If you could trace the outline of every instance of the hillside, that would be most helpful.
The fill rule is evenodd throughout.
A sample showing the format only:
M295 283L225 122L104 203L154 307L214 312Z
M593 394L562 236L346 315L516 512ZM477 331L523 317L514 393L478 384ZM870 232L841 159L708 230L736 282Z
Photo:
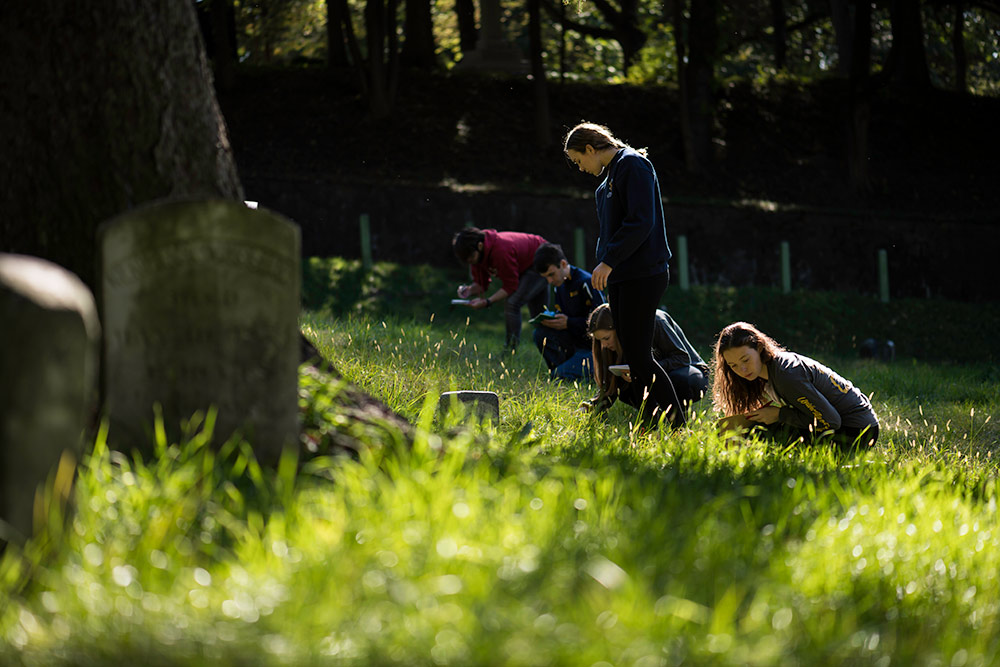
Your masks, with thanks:
M410 73L401 81L393 117L382 122L370 119L352 73L307 69L241 72L235 90L219 95L240 170L245 179L271 175L331 178L341 183L420 184L488 184L521 191L586 190L594 186L593 178L576 172L562 157L559 143L567 128L582 119L605 123L631 145L648 147L667 198L675 201L764 200L780 204L840 209L888 211L898 215L994 220L1000 203L997 160L1000 138L994 127L1000 112L1000 101L935 91L918 102L883 94L871 105L871 159L874 193L862 201L847 187L844 144L846 111L839 81L821 82L805 88L787 84L756 90L744 84L722 89L716 129L718 161L712 174L696 178L684 172L674 89L549 82L553 145L542 151L535 147L531 82Z

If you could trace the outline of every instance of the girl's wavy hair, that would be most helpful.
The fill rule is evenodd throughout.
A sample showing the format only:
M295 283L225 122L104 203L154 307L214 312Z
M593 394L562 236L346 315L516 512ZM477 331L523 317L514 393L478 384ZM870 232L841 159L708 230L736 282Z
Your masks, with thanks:
M570 149L583 154L588 144L598 151L608 148L620 148L629 147L626 143L615 137L607 127L589 122L581 122L571 129L567 134L564 140L564 154L568 155ZM634 149L646 158L647 154L646 148Z
M745 322L736 322L727 326L719 333L714 348L714 362L713 399L715 408L727 416L742 414L760 407L765 403L764 394L765 380L761 378L749 382L735 373L727 364L722 354L728 350L745 346L755 349L760 355L762 363L770 363L784 348L753 325Z
M599 401L609 397L614 397L618 395L617 377L608 371L608 366L621 363L621 355L613 350L604 349L599 341L593 337L597 330L607 330L614 331L615 327L610 307L606 302L593 310L587 320L587 331L592 341L592 352L595 362L594 372L599 391L597 399Z

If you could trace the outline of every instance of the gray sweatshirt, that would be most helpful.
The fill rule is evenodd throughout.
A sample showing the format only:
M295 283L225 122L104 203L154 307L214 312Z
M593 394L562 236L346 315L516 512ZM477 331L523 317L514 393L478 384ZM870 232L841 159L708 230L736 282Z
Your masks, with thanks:
M667 312L657 308L655 316L652 349L654 359L668 372L675 369L687 366L697 366L707 378L710 369L686 337L683 331Z
M844 428L860 428L878 424L878 419L867 397L849 381L827 367L812 359L792 352L780 352L767 366L769 380L775 392L787 405L779 409L779 423L805 429L814 424L819 432Z

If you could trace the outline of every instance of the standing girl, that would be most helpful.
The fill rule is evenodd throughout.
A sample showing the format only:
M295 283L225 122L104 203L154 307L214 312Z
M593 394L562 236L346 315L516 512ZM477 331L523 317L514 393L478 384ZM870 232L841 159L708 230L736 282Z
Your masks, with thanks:
M651 350L656 311L669 279L669 262L671 254L667 241L660 189L655 171L643 150L635 150L613 136L607 128L593 123L580 123L566 135L564 153L582 171L602 179L595 193L599 232L596 258L599 263L592 273L594 287L607 292L613 320L617 325L617 336L635 388L641 396L650 396L674 427L684 425L684 411L668 375L653 357Z
M791 439L800 437L808 442L823 437L829 437L842 448L873 445L879 436L879 422L868 398L848 380L813 359L785 350L772 339L752 325L744 322L736 322L725 327L719 335L715 347L715 372L713 390L715 405L726 416L743 415L750 423L763 424L772 436Z

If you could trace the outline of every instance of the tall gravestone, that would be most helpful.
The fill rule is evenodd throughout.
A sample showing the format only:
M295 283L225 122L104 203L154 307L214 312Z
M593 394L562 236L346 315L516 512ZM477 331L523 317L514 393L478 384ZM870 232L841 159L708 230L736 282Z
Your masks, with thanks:
M92 415L97 396L97 377L100 328L94 299L89 289L72 273L46 260L20 255L0 254L0 517L16 531L2 536L7 538L31 535L36 494L67 451L77 460L83 443L82 436Z
M161 406L165 426L175 435L180 424L213 405L217 409L214 440L219 444L238 430L249 440L261 462L275 462L284 446L298 442L297 373L299 359L300 261L300 233L297 225L265 209L252 210L237 201L210 200L164 202L137 209L105 223L99 230L102 315L105 323L104 394L112 446L150 451L154 404Z

